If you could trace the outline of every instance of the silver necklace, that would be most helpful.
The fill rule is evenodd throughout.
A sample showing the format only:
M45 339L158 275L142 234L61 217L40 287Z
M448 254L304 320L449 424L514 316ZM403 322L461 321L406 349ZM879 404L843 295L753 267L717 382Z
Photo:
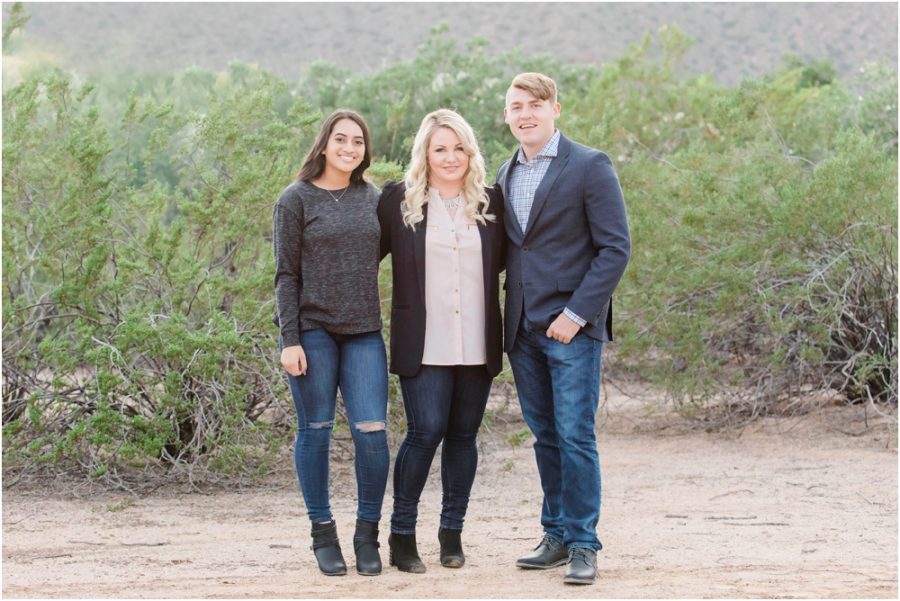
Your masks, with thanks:
M462 199L460 194L454 197L449 199L440 198L444 205L447 210L454 210L458 208L462 205Z
M342 193L337 197L333 194L331 190L325 189L323 188L332 198L335 202L339 202L343 197L349 189L349 185L345 188L344 188Z

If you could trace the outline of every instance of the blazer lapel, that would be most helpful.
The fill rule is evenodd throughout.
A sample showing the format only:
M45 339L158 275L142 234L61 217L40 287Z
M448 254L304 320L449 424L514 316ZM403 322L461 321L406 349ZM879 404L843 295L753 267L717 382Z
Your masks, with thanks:
M508 166L503 177L501 184L504 195L504 198L509 198L509 188L511 175L512 171L516 164L519 151L519 147L517 147L513 155L508 162Z
M567 164L570 148L570 143L561 133L557 151L557 156L552 160L548 169L537 189L536 188L534 199L530 211L524 234L526 236L534 224L541 211L546 203L550 192L559 176Z
M490 234L488 229L492 224L488 222L483 225L479 223L478 228L481 242L483 269L484 287L486 300L489 290L487 285L489 276L491 272L492 248ZM485 306L489 306L487 303Z
M414 246L416 273L419 289L419 299L423 307L425 302L425 246L427 227L428 205L427 202L423 207L423 220L417 224L413 234L414 238Z
M505 213L512 216L511 220L516 231L523 235L522 230L512 206L510 198L510 183L512 172L516 165L519 152L519 147L517 147L512 157L509 161L508 167L504 175L504 179L501 183L503 193L505 208Z

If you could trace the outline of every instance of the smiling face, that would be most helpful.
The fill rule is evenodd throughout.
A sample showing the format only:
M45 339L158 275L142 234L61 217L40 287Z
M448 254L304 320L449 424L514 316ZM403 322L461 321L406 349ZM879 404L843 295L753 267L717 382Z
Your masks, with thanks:
M511 87L507 93L504 115L505 121L509 126L512 133L522 146L529 158L538 152L549 140L555 132L554 121L560 116L560 104L549 99L541 100L528 91L517 87Z
M353 119L345 118L336 122L333 127L323 154L325 158L325 171L327 175L330 170L335 175L344 175L349 176L361 163L365 155L365 139L361 128Z
M454 130L448 127L437 127L433 133L429 142L427 151L428 171L429 184L439 189L443 188L460 186L467 173L469 165L469 157L466 153L459 137Z

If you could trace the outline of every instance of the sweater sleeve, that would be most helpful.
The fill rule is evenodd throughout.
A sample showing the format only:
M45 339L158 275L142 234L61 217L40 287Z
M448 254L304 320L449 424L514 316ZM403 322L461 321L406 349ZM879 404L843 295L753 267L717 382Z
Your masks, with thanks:
M396 190L396 184L390 181L385 184L384 188L380 194L377 210L378 217L381 230L380 239L380 251L379 260L383 259L386 255L391 253L392 231L391 233L392 221L391 212L390 208L393 204L392 196Z
M296 202L300 215L290 206L289 191L285 191L276 203L273 212L273 241L275 261L275 285L276 301L282 345L286 347L300 345L299 305L302 288L301 256L302 248L302 204Z

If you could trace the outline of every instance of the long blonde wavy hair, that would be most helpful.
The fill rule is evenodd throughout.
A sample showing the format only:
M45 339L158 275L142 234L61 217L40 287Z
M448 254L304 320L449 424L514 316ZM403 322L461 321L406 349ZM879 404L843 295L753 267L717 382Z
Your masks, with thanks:
M484 189L485 181L485 165L473 130L461 115L449 109L438 109L425 116L416 135L411 152L411 161L404 179L405 187L405 206L402 210L403 220L405 224L414 229L416 224L424 219L423 208L428 200L429 169L427 153L432 136L438 127L445 127L454 131L459 138L464 151L469 158L468 169L464 179L462 191L465 215L483 225L488 221L494 221L496 216L488 213L489 199Z

